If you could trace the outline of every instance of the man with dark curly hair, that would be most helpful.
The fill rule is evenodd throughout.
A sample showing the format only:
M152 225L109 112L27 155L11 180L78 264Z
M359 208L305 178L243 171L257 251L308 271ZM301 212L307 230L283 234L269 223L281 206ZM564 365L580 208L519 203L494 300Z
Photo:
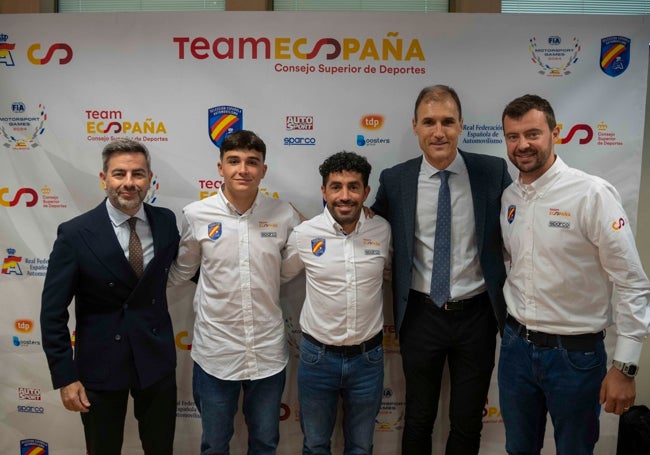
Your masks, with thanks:
M331 453L331 436L335 425L339 396L343 403L343 432L345 440L345 453L372 454L375 419L380 409L383 386L383 276L390 266L390 225L380 216L369 218L363 212L363 205L370 191L368 182L371 166L365 158L353 153L343 151L328 157L319 168L322 179L321 191L326 206L321 214L297 226L290 236L283 266L283 280L293 277L304 268L306 273L306 296L300 319L303 335L298 373L298 387L301 427L304 434L303 454Z

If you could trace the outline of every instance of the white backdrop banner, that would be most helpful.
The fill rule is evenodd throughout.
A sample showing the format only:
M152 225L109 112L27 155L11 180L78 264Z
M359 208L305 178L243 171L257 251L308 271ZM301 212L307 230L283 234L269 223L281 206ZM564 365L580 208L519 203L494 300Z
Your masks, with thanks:
M39 315L41 290L58 224L97 205L104 195L98 178L101 148L112 139L127 137L144 142L152 152L154 183L148 198L151 203L172 208L179 216L184 205L217 192L222 182L217 171L218 145L226 132L242 128L254 130L267 142L269 171L262 183L264 193L292 202L309 218L322 210L318 166L324 158L343 149L366 155L373 167L369 203L373 202L380 170L421 153L411 129L414 100L422 87L440 82L455 87L463 102L464 133L459 143L463 150L505 157L500 114L507 101L529 92L550 99L562 128L557 151L568 164L606 178L619 189L631 222L635 225L640 177L650 34L649 16L495 15L484 14L203 12L199 13L71 14L0 15L0 251L2 255L0 342L0 454L84 454L83 432L79 416L65 410L52 389L40 338ZM190 283L168 291L176 335L179 391L176 449L179 454L198 453L201 428L191 391L192 298L195 286ZM404 411L404 392L400 358L387 294L385 316L386 375L383 406L377 419L375 454L398 454ZM302 283L296 282L283 291L288 339L292 355L282 408L280 454L300 453L301 444L296 387L296 367ZM481 454L504 453L504 436L495 381L486 402ZM603 415L597 454L614 454L618 419ZM449 427L444 398L433 437L435 451L441 453ZM141 454L136 425L129 410L124 454ZM231 453L245 454L246 429L240 414ZM339 454L343 437L337 429L333 445ZM551 431L543 453L554 453ZM69 324L74 344L74 319Z

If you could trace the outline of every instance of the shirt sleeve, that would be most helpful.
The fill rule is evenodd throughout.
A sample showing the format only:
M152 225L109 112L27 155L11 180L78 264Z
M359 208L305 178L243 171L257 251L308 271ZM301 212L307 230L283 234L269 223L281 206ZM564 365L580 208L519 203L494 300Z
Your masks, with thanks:
M284 284L290 281L298 275L304 270L304 263L302 262L297 244L297 233L295 228L291 233L285 246L282 252L281 277L281 283Z
M184 211L182 219L181 236L179 246L178 254L174 262L171 267L167 284L168 287L177 285L194 277L200 266L201 258L201 247L195 235L190 221Z
M612 300L616 329L618 337L613 359L626 362L638 362L643 344L650 331L650 283L643 269L636 246L634 236L626 214L622 206L619 194L613 186L606 183L594 192L592 204L588 204L586 217L591 220L585 223L591 240L598 247L600 263L614 285Z

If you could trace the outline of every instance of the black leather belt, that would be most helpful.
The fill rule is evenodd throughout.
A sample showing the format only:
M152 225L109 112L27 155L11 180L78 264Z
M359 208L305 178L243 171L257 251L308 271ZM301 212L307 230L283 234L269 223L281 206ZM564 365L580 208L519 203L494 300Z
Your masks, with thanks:
M341 354L344 356L350 357L362 354L373 349L382 344L383 340L383 333L381 330L379 333L369 340L357 345L327 345L320 342L307 333L302 332L302 336L311 343L329 352Z
M442 307L438 307L438 306L428 295L415 290L411 289L410 293L413 293L424 301L427 305L431 305L444 311L460 311L468 309L469 307L485 298L488 292L481 293L466 299L462 299L450 300L445 303Z
M527 340L528 342L540 347L563 348L567 350L588 351L593 350L597 342L601 341L605 336L605 331L600 332L575 335L556 335L540 332L528 330L525 325L522 324L509 314L505 322L515 331L517 335Z

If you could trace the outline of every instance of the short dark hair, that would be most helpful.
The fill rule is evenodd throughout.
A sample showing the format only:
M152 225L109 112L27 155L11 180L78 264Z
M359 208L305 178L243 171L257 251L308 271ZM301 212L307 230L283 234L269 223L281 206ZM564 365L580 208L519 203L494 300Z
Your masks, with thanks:
M151 159L149 151L144 144L127 138L113 141L109 143L104 147L102 152L103 170L106 174L108 170L108 162L113 155L121 153L142 153L145 157L148 171L151 171Z
M424 102L437 101L442 101L448 98L451 98L457 106L459 114L459 119L462 119L462 109L460 99L456 91L449 86L441 84L426 87L421 90L415 102L414 117L417 121L417 112L419 105Z
M261 153L264 161L266 156L266 146L263 140L250 130L240 130L227 135L223 140L220 149L220 158L223 158L223 156L226 152L234 150L252 150Z
M527 94L512 100L505 108L502 115L502 125L506 116L515 119L519 119L528 112L534 109L543 112L546 118L549 127L552 131L557 125L553 109L547 100L537 95Z
M319 167L319 171L322 178L322 183L324 187L331 173L339 173L345 171L352 171L360 173L362 176L364 187L368 185L369 178L372 167L365 157L359 155L353 152L342 151L328 157Z

